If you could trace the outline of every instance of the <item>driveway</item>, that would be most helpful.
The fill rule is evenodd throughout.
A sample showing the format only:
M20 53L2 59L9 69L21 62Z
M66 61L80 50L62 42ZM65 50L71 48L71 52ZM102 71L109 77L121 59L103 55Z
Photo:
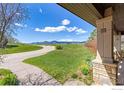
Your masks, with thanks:
M3 55L4 59L4 61L0 66L0 68L4 68L9 69L15 74L16 74L18 79L19 79L21 85L24 85L22 84L27 85L60 85L60 83L51 76L46 73L41 69L29 64L23 63L23 60L30 58L35 57L42 55L43 55L56 49L55 48L54 46L42 46L43 48L39 50L27 52L18 53L10 54Z

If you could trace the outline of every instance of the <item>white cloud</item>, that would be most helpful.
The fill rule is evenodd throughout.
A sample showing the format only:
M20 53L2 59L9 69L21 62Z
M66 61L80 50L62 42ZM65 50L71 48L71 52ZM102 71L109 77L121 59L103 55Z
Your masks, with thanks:
M27 24L23 24L25 25L19 23L15 23L15 26L22 27L27 27Z
M16 13L16 15L20 15L20 13Z
M69 25L70 23L71 22L67 19L65 19L62 21L62 25Z
M34 28L36 29L33 31L46 32L51 32L51 33L64 31L73 32L75 32L77 35L86 33L88 31L86 31L81 28L75 27L77 26L71 27L62 26L59 26L55 27L46 27L42 29L38 28Z
M88 31L86 31L81 28L79 28L75 26L73 27L66 27L66 30L69 32L76 32L77 35L86 33Z
M23 25L18 23L15 23L16 26L23 27Z
M54 27L50 26L42 28L43 29L39 28L35 28L34 31L45 32L59 32L64 31L71 32L75 32L77 35L86 33L88 31L86 31L81 28L75 27L77 26L70 27L64 26L70 24L70 21L66 19L65 18L62 22L63 25L58 26Z
M66 29L69 33L70 32L77 30L78 28L74 26L75 27L66 27Z
M75 41L72 39L61 39L58 41L68 42Z
M42 11L43 12L41 8L40 9L39 11L42 15Z
M88 31L86 31L81 28L80 28L76 30L77 33L75 34L83 34L87 32Z
M44 29L36 28L35 27L35 31L46 32L57 32L64 31L66 27L64 26L58 26L56 27L45 27Z

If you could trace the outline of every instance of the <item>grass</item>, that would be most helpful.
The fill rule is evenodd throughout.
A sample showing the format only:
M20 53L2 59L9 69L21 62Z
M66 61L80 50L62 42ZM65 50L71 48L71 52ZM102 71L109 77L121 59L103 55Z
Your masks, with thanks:
M16 75L11 72L10 70L6 69L0 69L0 85L18 85L18 81Z
M8 74L9 74L13 73L9 70L7 69L0 69L0 75L4 75L4 76Z
M79 69L82 64L86 63L90 64L90 61L93 57L93 55L85 46L77 44L62 44L63 49L61 50L56 50L49 53L48 54L37 57L31 58L23 61L26 63L34 65L42 69L47 72L47 73L51 75L60 82L63 83Z
M41 47L39 46L28 44L15 44L13 45L6 45L8 46L4 49L0 49L0 53L4 54L8 54L15 53L24 52L36 50L41 49Z

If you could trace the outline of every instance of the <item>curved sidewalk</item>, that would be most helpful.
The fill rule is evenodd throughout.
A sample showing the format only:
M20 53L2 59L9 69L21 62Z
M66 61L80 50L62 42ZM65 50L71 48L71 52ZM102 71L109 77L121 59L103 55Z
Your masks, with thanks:
M60 85L60 83L51 76L49 75L41 69L32 65L24 63L23 64L23 60L34 57L38 56L43 55L51 51L55 50L55 47L53 46L43 46L43 48L39 50L27 52L18 53L10 54L3 55L4 59L4 61L0 66L0 68L4 68L9 69L15 74L17 75L17 77L21 83L21 84L28 85L34 85L32 84L36 85L40 82L41 83L44 85ZM36 82L37 81L39 82Z

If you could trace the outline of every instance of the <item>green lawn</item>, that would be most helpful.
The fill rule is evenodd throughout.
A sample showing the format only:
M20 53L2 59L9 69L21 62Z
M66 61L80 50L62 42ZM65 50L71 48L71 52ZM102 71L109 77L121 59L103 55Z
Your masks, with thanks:
M90 64L90 61L93 57L93 55L85 46L77 44L76 46L76 44L72 44L66 45L62 44L64 45L60 45L64 48L61 50L56 50L49 53L48 54L37 57L31 58L23 61L26 63L34 65L42 69L47 72L47 73L51 75L59 81L59 82L64 83L71 75L75 73L82 64L86 63Z
M3 49L0 49L0 53L3 54L8 54L15 53L24 52L36 50L41 49L41 47L39 46L28 44L14 44L16 45L12 44L14 45L7 45L7 48Z

